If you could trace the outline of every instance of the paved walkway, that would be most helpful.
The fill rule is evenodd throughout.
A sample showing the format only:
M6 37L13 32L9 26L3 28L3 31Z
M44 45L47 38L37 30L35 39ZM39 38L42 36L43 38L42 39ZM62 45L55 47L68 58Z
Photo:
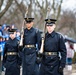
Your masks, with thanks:
M72 65L72 71L69 66L69 69L66 64L66 66L64 70L64 75L76 75L76 64Z
M64 75L76 75L76 64L74 65L73 66L72 70L68 70L67 65L64 70ZM22 75L22 68L21 70L21 74L19 75ZM2 75L4 75L4 72L2 72ZM0 74L1 75L1 72Z

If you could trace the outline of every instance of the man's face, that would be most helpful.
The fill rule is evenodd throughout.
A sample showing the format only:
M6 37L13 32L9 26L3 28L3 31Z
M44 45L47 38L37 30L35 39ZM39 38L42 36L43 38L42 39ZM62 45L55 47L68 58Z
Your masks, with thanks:
M26 23L26 28L29 29L33 26L33 22L28 22L30 23Z
M10 34L10 38L13 39L16 37L16 32L14 32Z
M47 25L46 28L49 33L53 32L55 28L55 24L51 25Z

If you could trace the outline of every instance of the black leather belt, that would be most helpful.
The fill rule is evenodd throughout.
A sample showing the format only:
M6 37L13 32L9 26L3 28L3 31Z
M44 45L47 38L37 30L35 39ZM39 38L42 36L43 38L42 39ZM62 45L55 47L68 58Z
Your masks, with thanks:
M16 52L7 52L6 55L18 55L18 53Z
M57 55L59 53L55 52L44 52L44 55Z
M25 45L25 48L31 48L35 47L35 45Z

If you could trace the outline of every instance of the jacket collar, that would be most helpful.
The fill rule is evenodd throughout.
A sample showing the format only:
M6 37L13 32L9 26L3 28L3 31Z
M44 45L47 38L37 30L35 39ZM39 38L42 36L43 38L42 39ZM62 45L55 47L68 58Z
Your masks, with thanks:
M55 35L55 31L51 32L53 33L48 33L47 31L46 36L49 36L54 37Z
M28 32L32 32L33 30L33 26L29 31L26 27L25 31Z

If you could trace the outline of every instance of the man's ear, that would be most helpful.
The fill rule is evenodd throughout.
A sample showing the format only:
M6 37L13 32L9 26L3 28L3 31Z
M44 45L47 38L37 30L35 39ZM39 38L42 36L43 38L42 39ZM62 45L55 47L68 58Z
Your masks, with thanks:
M54 23L54 28L56 28L56 25Z

